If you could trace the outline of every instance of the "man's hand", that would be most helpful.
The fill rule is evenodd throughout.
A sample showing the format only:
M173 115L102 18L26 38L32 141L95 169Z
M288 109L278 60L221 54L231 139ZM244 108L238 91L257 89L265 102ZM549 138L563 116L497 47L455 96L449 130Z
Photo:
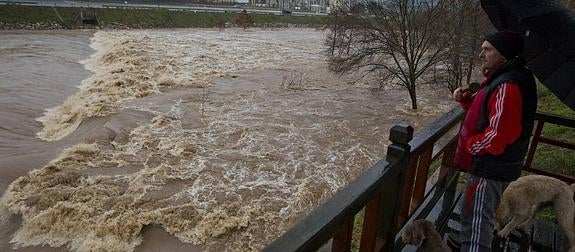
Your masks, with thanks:
M464 88L458 88L453 92L452 96L455 101L460 102L468 101L471 99L472 95L471 91L467 88L463 89Z

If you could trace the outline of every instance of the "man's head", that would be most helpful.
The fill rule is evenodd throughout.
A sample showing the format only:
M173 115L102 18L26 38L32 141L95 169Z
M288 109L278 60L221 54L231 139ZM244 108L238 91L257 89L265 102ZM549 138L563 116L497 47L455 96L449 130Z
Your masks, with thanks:
M481 52L479 56L482 63L482 68L484 76L488 76L495 71L495 70L508 61L516 57L520 56L523 50L523 40L520 34L513 32L505 31L501 31L487 36L481 47Z

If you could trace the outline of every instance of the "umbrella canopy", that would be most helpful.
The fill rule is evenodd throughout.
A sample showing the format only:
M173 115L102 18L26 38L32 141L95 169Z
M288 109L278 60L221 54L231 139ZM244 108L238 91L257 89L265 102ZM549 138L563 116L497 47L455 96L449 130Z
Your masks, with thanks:
M535 76L565 104L575 111L575 14L557 1L551 0L481 0L481 5L495 27L499 30L510 30L525 34L525 50L523 55L527 62L527 66L534 72Z

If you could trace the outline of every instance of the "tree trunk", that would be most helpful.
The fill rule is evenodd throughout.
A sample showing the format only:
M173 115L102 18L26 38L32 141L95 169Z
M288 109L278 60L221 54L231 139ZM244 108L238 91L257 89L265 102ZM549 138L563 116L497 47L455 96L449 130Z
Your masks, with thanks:
M337 38L338 24L338 15L337 10L334 15L334 22L333 35L333 39L331 47L331 55L333 56L335 51L335 47Z
M469 85L471 82L472 73L474 68L474 59L472 58L470 58L468 66L466 79L466 83Z
M409 91L409 95L411 100L412 109L417 109L417 103L416 90L415 86L411 87L410 87L408 91Z

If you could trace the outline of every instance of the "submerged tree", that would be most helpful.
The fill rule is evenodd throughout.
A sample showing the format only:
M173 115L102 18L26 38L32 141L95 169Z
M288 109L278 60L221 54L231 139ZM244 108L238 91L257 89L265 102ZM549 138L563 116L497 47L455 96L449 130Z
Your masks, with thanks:
M355 5L351 8L342 7L335 11L326 44L329 48L329 65L331 70L340 73L364 71L364 76L371 74L381 80L380 89L386 83L398 84L408 91L411 101L411 107L417 110L417 102L416 87L420 84L425 82L423 78L443 56L447 37L444 32L447 27L445 26L446 0L388 0L386 1L370 1Z
M240 26L244 29L246 29L252 25L253 25L253 20L251 15L247 13L247 12L245 9L236 17L235 21L236 25Z

